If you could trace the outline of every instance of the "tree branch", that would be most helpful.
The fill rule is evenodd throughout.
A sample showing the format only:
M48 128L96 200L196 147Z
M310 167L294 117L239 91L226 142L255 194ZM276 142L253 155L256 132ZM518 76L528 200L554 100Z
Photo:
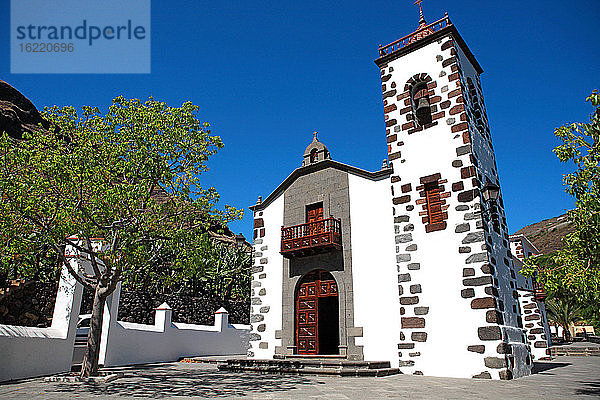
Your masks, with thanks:
M64 253L60 247L53 243L52 246L55 251L62 262L69 272L75 279L79 283L86 288L91 289L89 290L94 290L94 287L89 283L84 280L72 267L69 262L64 255Z
M113 273L113 274L110 280L108 287L111 293L115 288L119 281L122 274L122 269L121 267L117 267Z
M79 245L75 242L68 238L65 239L65 240L68 244L72 246L76 249L87 254L96 256L99 254L90 249L88 249Z
M90 259L93 270L96 277L100 277L101 273L97 263L97 260L95 255L90 253ZM85 236L86 244L90 250L91 248L92 250L92 244L90 239L88 235Z

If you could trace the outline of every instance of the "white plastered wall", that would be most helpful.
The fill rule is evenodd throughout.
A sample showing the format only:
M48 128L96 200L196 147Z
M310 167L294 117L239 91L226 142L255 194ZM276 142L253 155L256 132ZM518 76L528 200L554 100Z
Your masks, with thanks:
M512 327L516 330L512 333L511 341L518 341L519 336L518 332L523 330L517 325L517 318L520 314L518 300L513 297L513 290L516 290L517 271L514 271L515 279L511 278L510 270L513 266L512 258L508 257L507 251L510 250L510 245L505 247L504 243L507 243L507 238L497 234L492 228L489 233L493 238L493 244L490 255L498 261L495 266L497 271L495 276L499 282L499 296L505 305L504 322L507 327ZM478 161L478 165L479 178L482 183L486 180L493 182L499 179L496 169L495 156L492 149L484 138L482 134L474 123L470 120L469 125L469 129L471 133L472 147L474 155ZM458 44L456 46L464 78L471 78L476 88L477 87L478 75L474 68ZM479 92L479 99L481 103L482 113L486 112L484 105L483 94ZM498 213L501 220L504 216L502 210L498 206ZM506 258L508 261L508 266L502 261ZM474 100L466 98L467 103ZM513 312L513 306L515 306L517 312ZM523 375L528 375L529 373L524 372ZM503 234L507 232L501 231Z
M400 317L398 313L398 300L397 271L395 263L394 238L394 231L389 182L389 178L373 181L348 173L349 186L353 282L354 298L354 325L363 328L363 337L356 337L356 345L362 345L365 361L390 361L393 368L398 366L397 346L400 327Z

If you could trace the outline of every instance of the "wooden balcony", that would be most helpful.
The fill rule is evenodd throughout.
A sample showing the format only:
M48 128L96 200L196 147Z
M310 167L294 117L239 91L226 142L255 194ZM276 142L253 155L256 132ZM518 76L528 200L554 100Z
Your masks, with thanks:
M416 31L405 36L385 46L379 46L379 53L380 57L387 55L417 41L451 24L450 20L446 12L445 17L435 22L428 25L420 26Z
M299 257L309 255L342 250L341 233L341 220L331 217L329 218L303 224L286 227L282 227L281 238L281 249L280 253L287 258Z

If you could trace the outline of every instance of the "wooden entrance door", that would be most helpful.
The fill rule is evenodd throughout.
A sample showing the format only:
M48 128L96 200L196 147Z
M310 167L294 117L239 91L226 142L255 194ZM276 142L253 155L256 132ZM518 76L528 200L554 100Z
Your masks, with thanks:
M325 334L334 335L337 339L337 324L338 314L337 312L325 314L319 310L320 299L334 297L337 305L338 288L333 276L328 272L321 270L317 270L308 273L303 279L298 289L296 300L296 344L298 354L311 355L323 354L321 348L320 337ZM319 332L326 326L335 326L335 332ZM327 340L328 345L330 347L331 340ZM327 321L327 319L335 319L332 321ZM328 347L327 352L332 350Z

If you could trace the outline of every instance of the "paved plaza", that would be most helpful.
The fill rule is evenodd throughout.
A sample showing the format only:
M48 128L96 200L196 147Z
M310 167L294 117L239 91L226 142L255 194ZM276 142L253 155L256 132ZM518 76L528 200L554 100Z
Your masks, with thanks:
M545 399L600 398L600 357L559 357L551 362L536 363L536 373L528 377L511 381L496 381L399 375L377 378L350 378L311 376L301 376L222 372L218 371L215 364L168 363L148 366L141 366L118 369L125 372L125 377L106 384L45 383L42 377L11 383L0 384L0 399L83 399L140 398L161 399L186 398L275 399L497 399Z

